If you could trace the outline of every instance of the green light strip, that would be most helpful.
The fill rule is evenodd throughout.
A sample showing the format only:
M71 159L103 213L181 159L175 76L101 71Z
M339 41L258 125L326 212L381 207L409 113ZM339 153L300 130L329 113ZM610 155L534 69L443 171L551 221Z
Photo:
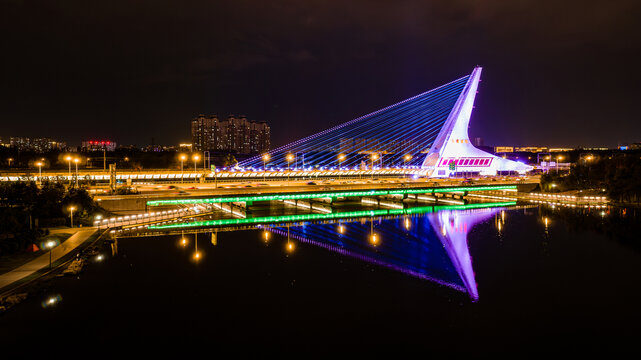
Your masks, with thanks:
M149 226L148 229L165 229L186 228L208 226L222 226L231 225L254 224L272 223L293 222L313 220L326 220L344 218L372 216L399 215L421 214L444 210L464 210L468 209L510 206L516 205L515 201L510 202L480 203L473 204L461 205L428 206L403 209L387 209L356 211L335 213L317 214L319 213L276 216L249 218L227 219L222 219L190 222L190 223L155 225Z
M326 192L306 193L244 196L207 198L195 199L179 199L153 200L147 201L147 206L183 205L194 204L237 202L266 201L291 200L296 200L318 198L355 197L370 196L393 195L436 193L452 192L475 191L498 190L514 190L518 187L515 185L497 185L493 186L448 187L440 188L404 189L384 190L347 191L339 192Z

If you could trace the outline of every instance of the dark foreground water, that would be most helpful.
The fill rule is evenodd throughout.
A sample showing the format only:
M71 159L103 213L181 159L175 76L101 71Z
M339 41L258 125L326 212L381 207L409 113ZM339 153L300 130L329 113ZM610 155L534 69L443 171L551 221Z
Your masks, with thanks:
M114 349L129 344L156 349L166 346L204 346L210 351L235 344L260 344L286 349L314 343L307 351L330 351L346 346L371 351L387 344L419 345L427 351L483 353L487 351L520 354L561 350L567 354L636 351L641 333L641 255L632 235L620 228L610 235L599 230L598 223L608 220L609 212L597 217L568 209L563 213L537 208L449 211L390 219L366 219L342 224L319 224L289 229L293 251L288 251L285 227L273 229L267 242L262 230L220 232L215 246L210 243L210 234L199 234L198 247L203 257L196 263L193 259L194 247L193 234L187 247L181 247L176 236L118 239L117 255L105 246L102 261L95 258L80 276L53 278L26 301L0 316L0 342L5 349L29 346L58 346L75 348L80 344L107 344ZM374 244L371 238L372 228L377 237Z

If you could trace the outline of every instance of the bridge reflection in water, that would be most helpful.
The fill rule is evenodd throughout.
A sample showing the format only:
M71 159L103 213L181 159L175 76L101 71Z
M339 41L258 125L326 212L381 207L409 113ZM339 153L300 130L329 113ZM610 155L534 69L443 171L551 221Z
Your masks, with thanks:
M474 302L479 298L467 242L467 234L474 225L494 216L502 208L483 208L467 210L443 210L433 213L392 218L364 218L358 221L343 222L331 224L313 224L291 227L273 227L268 230L289 238L397 271L446 286L467 293Z
M220 220L214 220L177 223L155 226L155 231L146 230L137 234L139 236L150 236L171 233L185 232L185 227L189 233L212 233L212 240L219 231L234 231L260 228L267 232L272 232L280 235L287 239L286 250L292 251L297 241L319 247L369 263L388 268L418 278L437 283L468 294L472 301L476 301L479 297L467 241L467 235L473 226L492 217L506 207L515 205L515 202L483 203L464 206L439 206L412 208L390 212L381 213L376 210L353 212L348 214L367 213L371 216L341 217L335 213L333 218L325 218L329 213L316 220L310 219L298 219L294 216L266 217L264 222L257 218L249 224L247 219L223 219L230 221L240 221L235 225ZM119 236L137 236L131 232L122 232Z

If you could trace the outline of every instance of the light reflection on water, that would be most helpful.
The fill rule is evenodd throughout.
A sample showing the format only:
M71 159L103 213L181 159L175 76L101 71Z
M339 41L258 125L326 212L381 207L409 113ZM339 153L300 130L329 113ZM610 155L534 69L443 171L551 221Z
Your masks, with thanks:
M311 224L294 227L272 227L268 230L288 238L288 250L292 239L387 268L412 276L434 282L467 293L474 302L479 298L467 242L467 235L473 226L494 216L502 208L487 208L467 210L445 210L434 213L385 219L375 217L362 219L358 221L324 224Z
M279 222L273 223L260 223L254 227L262 228L261 239L266 243L271 242L272 232L286 238L284 249L287 254L296 252L296 242L310 244L343 255L400 272L410 276L430 281L468 294L472 301L478 300L479 295L475 279L467 241L468 232L477 224L491 218L500 213L501 223L505 223L505 208L500 205L513 205L513 202L498 203L474 204L468 207L420 207L397 210L398 215L391 215L385 210L371 210L351 212L342 214L359 214L358 218L348 218L340 213L322 215L334 217L330 220L283 223L283 219L291 220L291 215L278 218ZM198 248L198 233L211 233L213 245L216 245L218 228L200 228L192 231L195 244L191 261L200 262L204 255ZM214 224L216 220L164 225L171 228L179 228L181 232L179 243L181 247L186 248L188 243L184 228ZM237 221L248 222L252 219L241 219ZM372 214L365 217L361 214Z
M513 202L499 203L477 203L469 207L435 206L411 208L398 210L402 215L394 215L386 210L365 210L348 213L353 214L372 213L370 217L346 218L339 213L330 214L288 215L264 218L280 221L271 224L263 220L248 228L262 228L260 239L267 244L273 240L273 232L287 240L283 247L286 254L295 253L298 242L312 245L336 253L358 259L366 263L384 267L414 277L430 281L467 294L474 303L480 298L468 244L468 234L475 225L493 218L498 238L502 238L506 223L507 212L517 209L535 209L537 205L515 206ZM198 234L211 234L211 245L217 245L217 231L240 231L235 228L209 228L201 226L234 221L234 219L215 219L171 223L163 226L182 229L178 244L182 248L192 248L191 261L195 263L201 262L206 254L198 248ZM544 231L542 243L546 245L550 238L549 227L552 221L550 211L559 211L557 207L540 205L542 209L539 215ZM321 220L286 223L296 216L330 216L329 220ZM604 215L605 211L598 207L593 209L583 210L588 214ZM190 229L194 243L190 244L189 236L185 236L185 229ZM236 220L252 224L252 218Z
M25 334L46 330L53 324L83 324L89 334L111 337L146 336L150 340L162 335L217 338L227 341L242 333L254 340L267 336L277 343L286 332L297 341L331 341L356 338L356 343L373 341L357 334L381 333L394 328L385 336L399 342L419 342L433 340L431 344L455 345L460 340L491 347L499 337L507 344L543 346L538 337L544 328L546 338L567 339L568 334L576 334L576 339L602 340L616 324L623 330L611 335L634 334L638 320L639 292L630 286L639 273L639 253L592 232L606 225L629 230L628 224L639 223L630 211L618 217L613 209L589 211L536 206L509 207L477 209L447 209L429 213L339 219L333 222L278 223L262 225L260 230L226 232L223 228L180 229L167 236L158 235L145 238L121 238L105 245L103 262L90 261L84 274L52 280L40 293L7 312L2 319L12 338L28 338ZM100 326L84 323L88 311L93 313ZM195 262L196 240L202 258Z

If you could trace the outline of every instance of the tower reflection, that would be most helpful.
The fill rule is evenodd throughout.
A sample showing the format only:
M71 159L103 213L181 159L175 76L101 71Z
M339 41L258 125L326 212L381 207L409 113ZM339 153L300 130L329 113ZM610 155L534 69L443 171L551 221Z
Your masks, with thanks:
M473 226L494 216L502 208L485 208L465 210L446 210L409 217L402 217L383 219L376 226L377 245L372 247L372 220L364 222L356 220L349 222L342 222L338 227L332 223L308 224L296 227L271 227L271 231L287 238L289 230L289 237L297 240L370 263L385 267L415 277L431 281L468 294L473 301L478 300L478 292L467 242L467 235Z

